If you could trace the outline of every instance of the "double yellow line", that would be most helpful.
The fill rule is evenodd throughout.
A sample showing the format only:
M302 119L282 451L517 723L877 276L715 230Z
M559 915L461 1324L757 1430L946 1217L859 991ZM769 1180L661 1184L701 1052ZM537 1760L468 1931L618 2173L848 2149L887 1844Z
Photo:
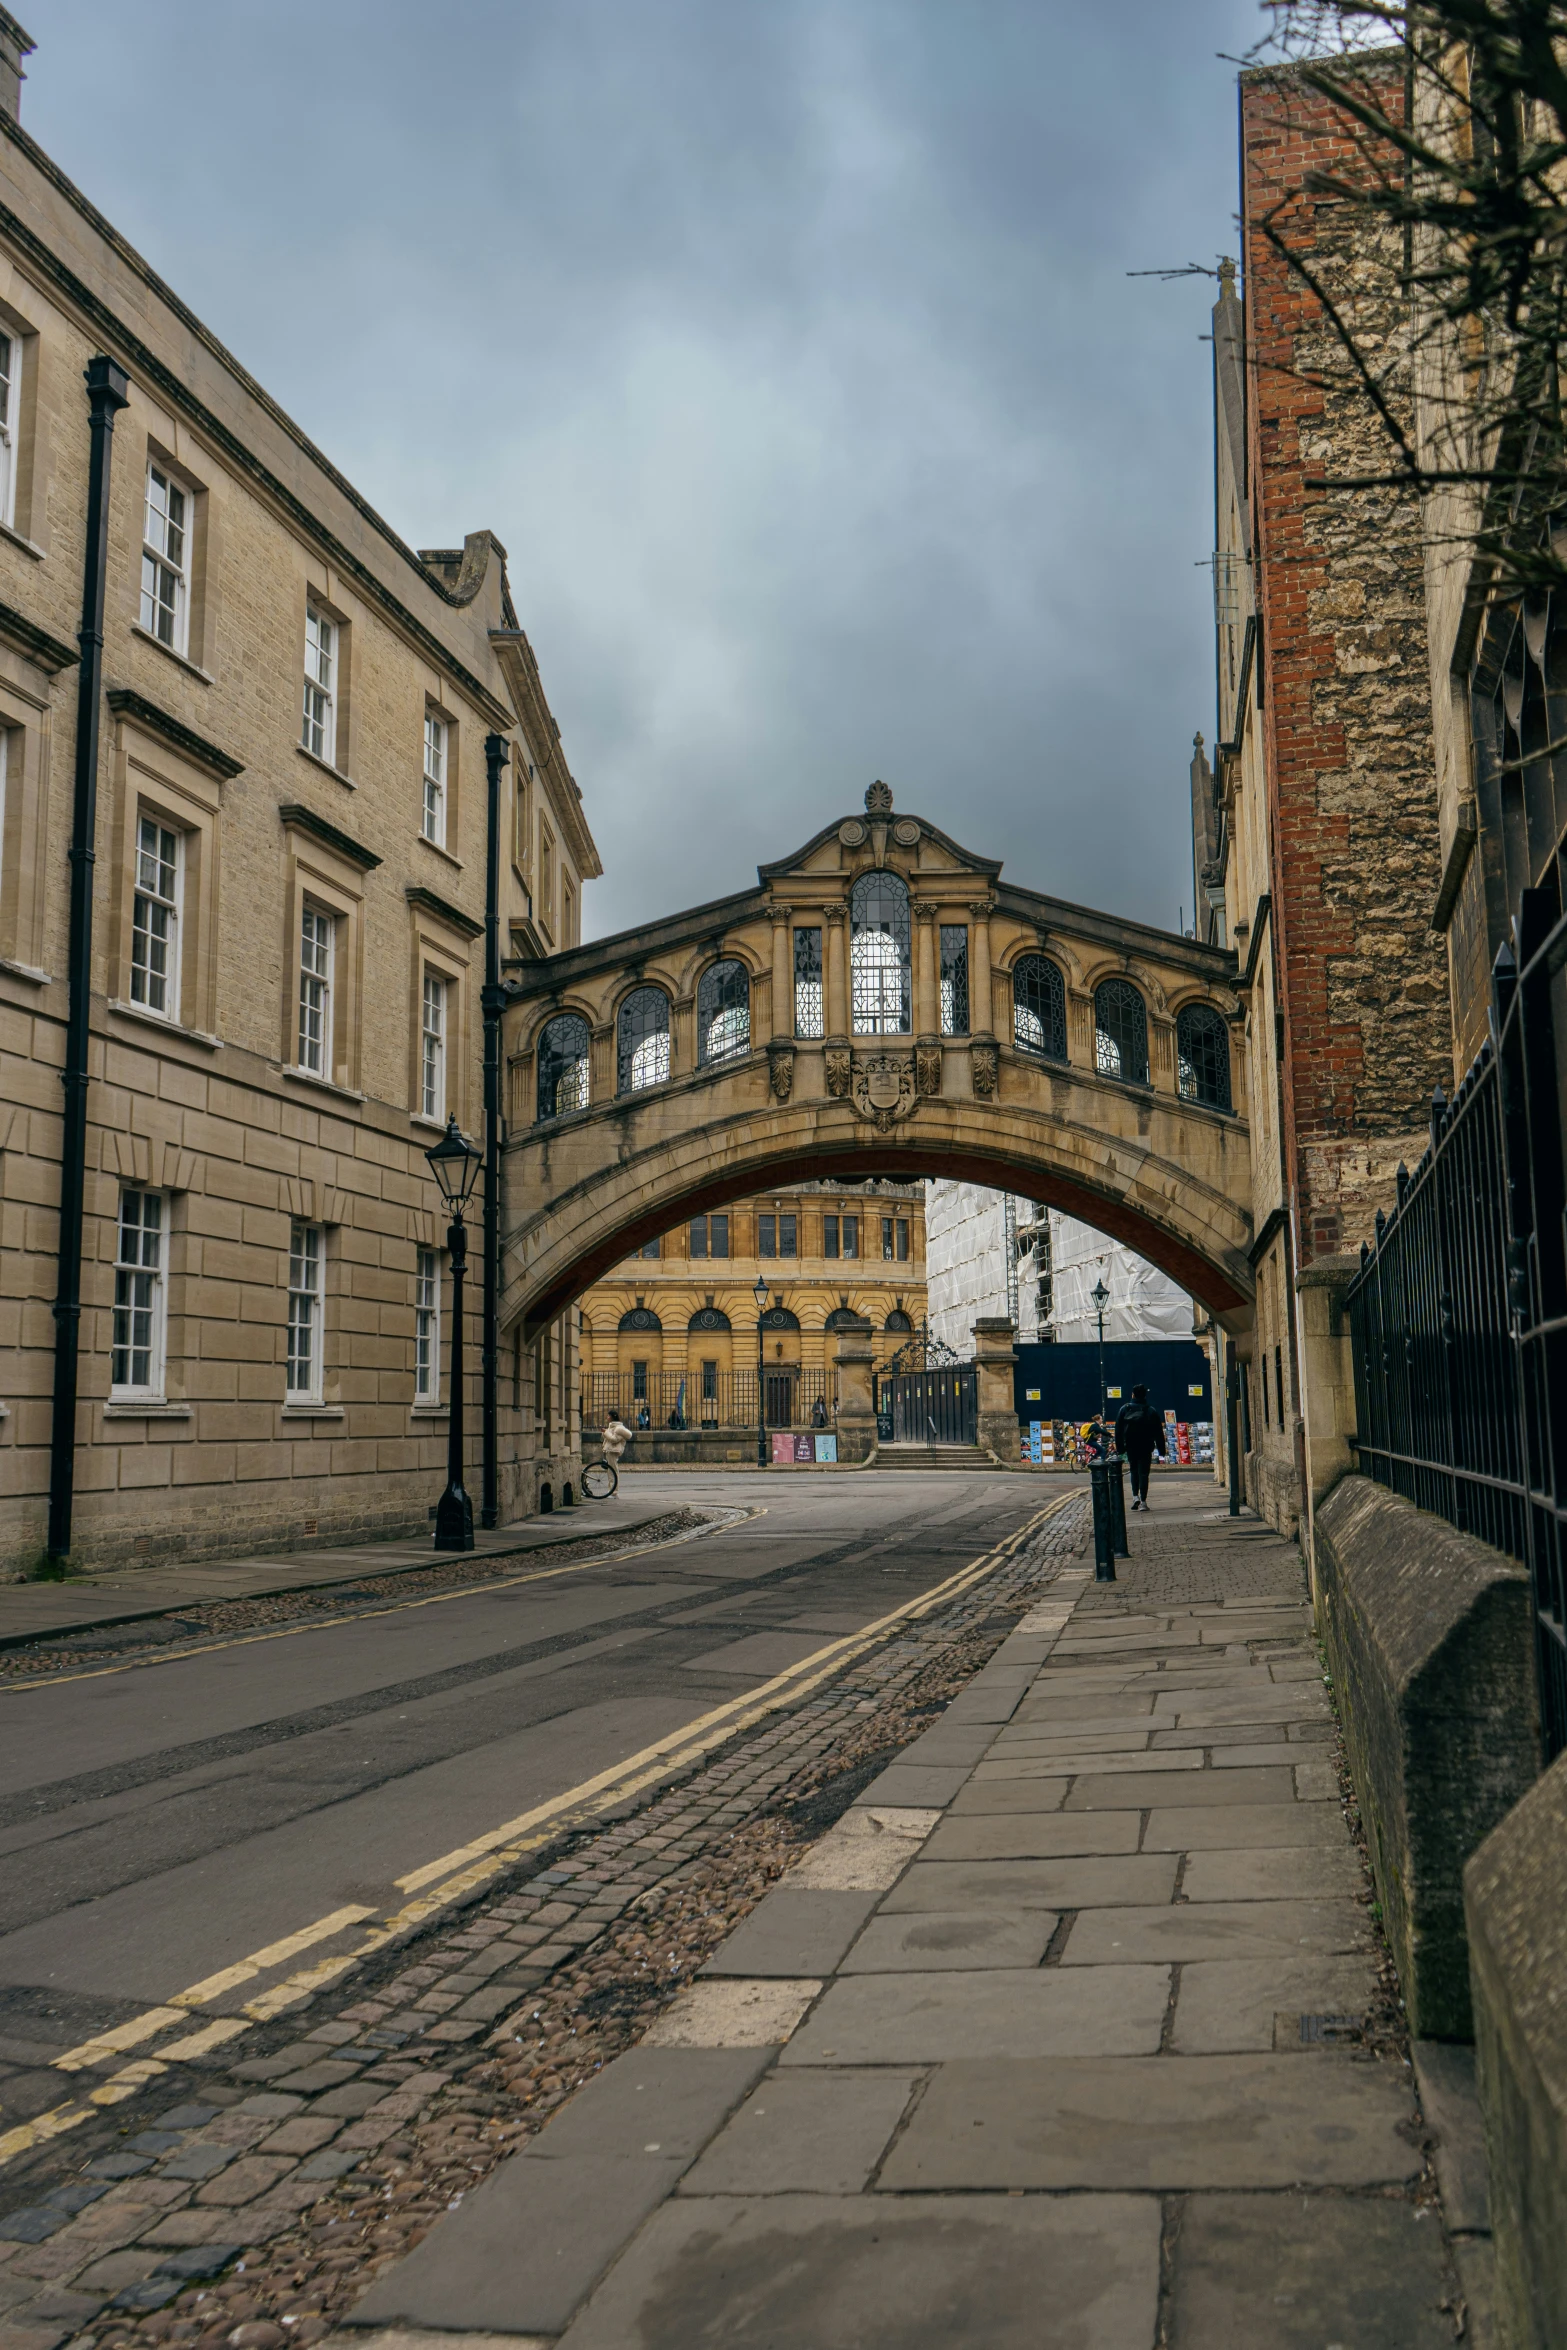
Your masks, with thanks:
M406 1903L376 1922L354 1946L295 1971L247 2002L241 2014L218 2019L122 2067L80 2101L65 2103L0 2135L0 2166L133 2095L172 2064L199 2057L326 1988L378 1950L498 1875L519 1858L660 1781L677 1775L771 1713L796 1703L902 1627L963 1595L1017 1552L1029 1536L1076 1497L1070 1491L1051 1501L1002 1542L940 1583L852 1634L830 1642L756 1689L707 1712L610 1768L394 1881ZM157 2038L200 2008L289 1959L375 1916L371 1909L351 1905L337 1910L53 2060L57 2070L74 2073Z

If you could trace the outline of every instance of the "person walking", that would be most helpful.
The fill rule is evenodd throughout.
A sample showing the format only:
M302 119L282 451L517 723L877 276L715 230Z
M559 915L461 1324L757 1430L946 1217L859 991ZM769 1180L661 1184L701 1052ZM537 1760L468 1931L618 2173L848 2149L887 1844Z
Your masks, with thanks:
M622 1456L628 1444L633 1441L633 1431L623 1423L617 1411L612 1410L603 1432L602 1444L603 1456L617 1471Z
M1132 1509L1146 1512L1152 1459L1156 1450L1162 1458L1166 1451L1163 1419L1148 1403L1148 1392L1145 1384L1134 1384L1131 1402L1123 1406L1115 1420L1116 1447L1128 1458L1133 1492Z

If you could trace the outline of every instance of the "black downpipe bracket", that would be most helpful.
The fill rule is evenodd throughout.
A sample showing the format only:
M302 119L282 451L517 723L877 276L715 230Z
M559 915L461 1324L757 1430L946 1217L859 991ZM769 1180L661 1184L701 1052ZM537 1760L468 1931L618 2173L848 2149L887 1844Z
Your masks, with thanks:
M101 354L84 370L90 409L90 460L78 690L69 928L67 1040L62 1082L64 1089L49 1510L47 1549L51 1562L64 1562L71 1548L79 1364L89 1065L97 786L100 738L103 644L113 426L116 413L129 404L129 384L124 370Z
M501 1198L501 1023L507 997L501 982L499 941L500 781L510 750L504 736L493 732L486 737L487 803L485 934L485 980L481 998L484 1027L484 1214L482 1291L481 1400L481 1529L499 1525L498 1458L499 1293Z

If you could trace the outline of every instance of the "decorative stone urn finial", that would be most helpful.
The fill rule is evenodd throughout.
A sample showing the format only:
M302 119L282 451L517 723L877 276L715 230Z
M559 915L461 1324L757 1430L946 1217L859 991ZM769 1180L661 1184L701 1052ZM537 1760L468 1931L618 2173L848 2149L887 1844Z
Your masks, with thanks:
M878 779L865 791L864 804L867 812L873 815L886 815L891 813L893 806L893 796L890 787L884 782Z

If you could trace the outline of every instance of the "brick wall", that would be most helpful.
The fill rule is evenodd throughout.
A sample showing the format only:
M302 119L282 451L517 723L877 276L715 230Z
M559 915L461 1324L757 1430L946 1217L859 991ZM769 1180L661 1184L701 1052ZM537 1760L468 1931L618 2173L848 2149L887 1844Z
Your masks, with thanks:
M1445 950L1428 925L1439 869L1420 517L1414 501L1387 490L1323 491L1310 480L1387 473L1391 454L1384 431L1310 288L1268 240L1267 222L1350 322L1396 403L1407 403L1397 234L1368 223L1355 207L1304 185L1310 173L1354 174L1363 167L1347 117L1285 72L1241 76L1242 192L1250 404L1250 463L1262 641L1276 971L1285 1024L1283 1143L1302 1261L1357 1245L1390 1195L1398 1158L1418 1156L1432 1086L1450 1081L1451 1047ZM1388 108L1401 103L1402 60L1365 59L1354 69Z

